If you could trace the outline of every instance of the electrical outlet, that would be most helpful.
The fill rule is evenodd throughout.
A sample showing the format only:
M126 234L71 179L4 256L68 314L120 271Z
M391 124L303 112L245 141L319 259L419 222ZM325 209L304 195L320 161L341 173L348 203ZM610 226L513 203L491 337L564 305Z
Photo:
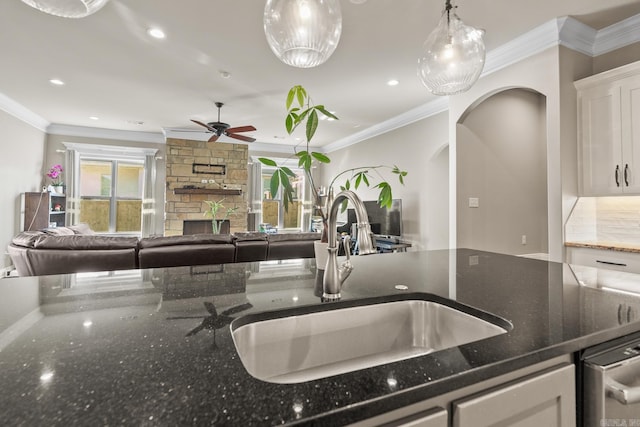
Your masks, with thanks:
M469 208L478 208L479 206L479 198L477 198L471 197L473 198L469 198L468 201Z
M526 245L527 243L527 237L526 235L522 235L521 238L521 243L522 245Z
M479 263L479 256L477 255L471 255L473 256L469 256L469 265L471 266L478 265Z

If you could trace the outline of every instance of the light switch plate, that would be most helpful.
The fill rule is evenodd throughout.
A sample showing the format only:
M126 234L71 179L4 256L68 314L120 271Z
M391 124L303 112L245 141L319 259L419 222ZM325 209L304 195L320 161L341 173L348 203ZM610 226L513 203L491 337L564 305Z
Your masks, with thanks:
M470 208L478 208L479 206L479 198L472 197L468 199L468 203Z

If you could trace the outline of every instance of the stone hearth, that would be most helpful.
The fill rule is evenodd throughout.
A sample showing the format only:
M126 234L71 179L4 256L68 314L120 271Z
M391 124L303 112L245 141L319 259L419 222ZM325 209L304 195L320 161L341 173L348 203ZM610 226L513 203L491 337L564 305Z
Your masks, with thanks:
M238 207L235 216L229 217L231 232L247 230L247 215L248 147L244 144L199 141L167 138L166 179L166 195L164 236L183 234L183 220L199 220L206 219L202 213L207 209L206 200L217 201L224 199L223 206L228 207ZM209 169L212 173L206 173Z

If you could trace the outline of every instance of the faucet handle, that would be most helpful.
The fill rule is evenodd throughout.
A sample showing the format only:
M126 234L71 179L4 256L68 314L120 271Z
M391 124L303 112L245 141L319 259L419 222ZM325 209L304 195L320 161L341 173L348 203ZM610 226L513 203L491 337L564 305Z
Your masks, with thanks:
M345 235L343 238L343 243L344 251L346 256L346 260L349 261L350 260L351 250L351 239L349 235Z

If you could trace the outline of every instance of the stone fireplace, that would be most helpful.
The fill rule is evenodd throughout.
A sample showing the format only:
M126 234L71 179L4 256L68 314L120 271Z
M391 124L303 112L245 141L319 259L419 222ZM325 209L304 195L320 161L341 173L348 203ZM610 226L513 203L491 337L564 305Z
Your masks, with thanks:
M247 193L248 171L248 148L246 144L211 142L168 138L166 153L166 195L164 236L183 235L184 221L201 221L207 218L203 214L207 209L206 200L219 201L224 199L223 206L228 207L238 207L236 214L227 218L230 223L230 232L247 231L248 197ZM223 216L220 211L219 218Z

